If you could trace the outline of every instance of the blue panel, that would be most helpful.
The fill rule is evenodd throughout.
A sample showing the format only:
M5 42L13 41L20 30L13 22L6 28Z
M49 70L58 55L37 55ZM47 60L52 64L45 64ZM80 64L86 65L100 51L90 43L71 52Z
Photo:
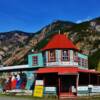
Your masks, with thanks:
M36 53L38 54L34 54L28 55L28 61L29 67L36 67L34 68L39 67L43 67L43 58L42 53ZM38 64L36 65L32 64L35 63L33 61L33 57L36 56L38 57Z
M26 87L24 87L28 90L30 90L32 86L33 85L35 85L33 83L35 79L33 72L34 71L26 71L27 79Z

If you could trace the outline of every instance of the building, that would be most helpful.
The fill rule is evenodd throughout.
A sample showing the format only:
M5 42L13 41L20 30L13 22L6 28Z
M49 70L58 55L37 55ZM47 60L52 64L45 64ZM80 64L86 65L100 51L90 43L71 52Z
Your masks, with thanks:
M28 64L26 65L10 66L4 67L0 67L0 92L1 92L5 89L7 92L8 90L11 92L23 92L23 90L33 90L34 87L34 91L35 93L36 87L37 85L38 89L38 94L33 93L37 96L41 96L40 97L46 94L55 94L59 97L73 97L85 95L89 95L91 92L91 95L98 94L100 94L100 73L94 70L89 70L88 67L88 59L87 55L82 54L76 47L72 42L72 41L68 39L65 35L61 34L55 34L51 39L47 44L47 45L42 48L40 52L35 52L29 55L28 56ZM39 89L41 88L42 90L40 91ZM34 81L35 79L35 83Z
M29 55L29 62L30 66L36 67L40 68L36 71L37 76L36 79L36 81L41 80L43 81L44 90L44 94L51 93L56 93L58 96L59 97L77 96L86 95L91 92L92 94L99 93L100 93L100 73L94 70L89 70L88 67L88 59L87 55L82 54L76 47L72 42L72 41L68 39L65 35L61 34L57 34L52 37L52 38L47 44L44 48L41 49L41 52L32 54L33 55Z

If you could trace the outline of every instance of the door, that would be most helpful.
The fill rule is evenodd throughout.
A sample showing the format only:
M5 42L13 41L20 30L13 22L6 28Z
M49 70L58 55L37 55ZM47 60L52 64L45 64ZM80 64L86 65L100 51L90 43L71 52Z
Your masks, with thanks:
M70 95L68 96L73 95L74 95L73 91L72 90L72 86L76 88L76 75L62 75L64 76L60 76L60 95L67 95L65 96Z

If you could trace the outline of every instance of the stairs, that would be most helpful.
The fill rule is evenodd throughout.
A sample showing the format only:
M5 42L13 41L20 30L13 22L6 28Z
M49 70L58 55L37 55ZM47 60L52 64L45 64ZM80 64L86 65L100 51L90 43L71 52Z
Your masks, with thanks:
M72 93L61 93L59 97L61 98L59 99L70 98L76 98L76 96Z

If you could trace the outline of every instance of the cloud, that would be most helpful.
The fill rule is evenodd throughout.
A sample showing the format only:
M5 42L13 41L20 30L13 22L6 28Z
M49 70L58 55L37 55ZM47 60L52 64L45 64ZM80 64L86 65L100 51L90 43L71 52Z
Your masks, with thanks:
M81 20L81 19L76 21L76 23L80 23L91 20L92 18L88 16L87 18Z
M84 21L82 20L77 20L76 23L80 23Z

